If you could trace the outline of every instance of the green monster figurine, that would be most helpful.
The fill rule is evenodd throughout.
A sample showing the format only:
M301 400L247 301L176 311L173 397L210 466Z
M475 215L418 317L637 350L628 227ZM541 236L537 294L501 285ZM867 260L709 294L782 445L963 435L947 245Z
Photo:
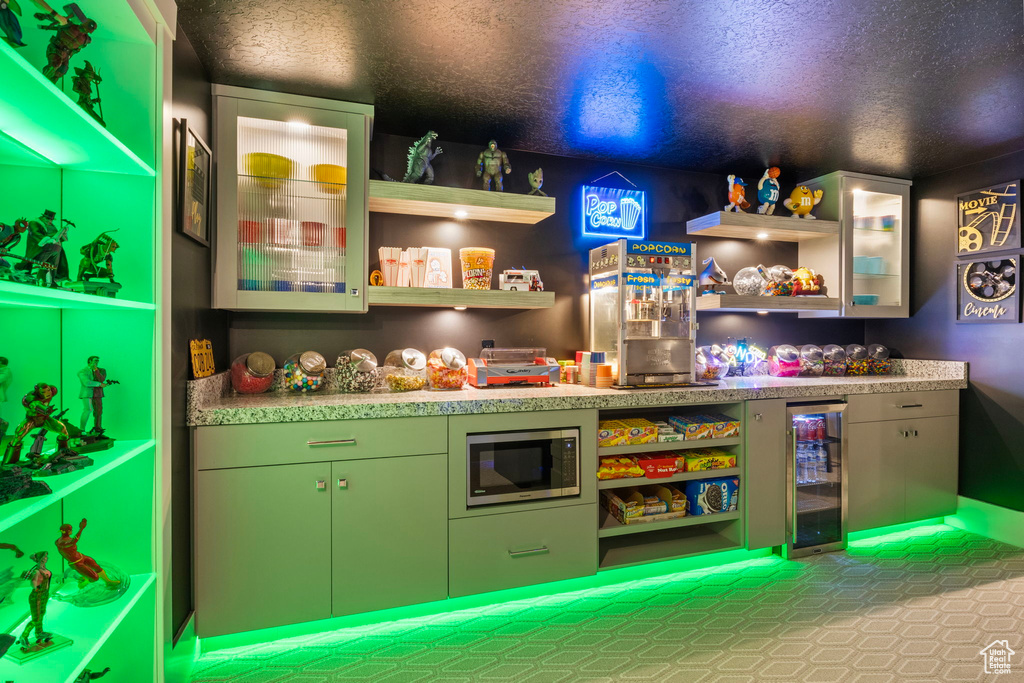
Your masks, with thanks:
M492 139L485 150L478 156L476 176L483 177L483 190L491 190L491 182L493 178L496 191L503 192L503 177L502 173L507 174L511 173L511 167L507 155L498 148L496 141Z
M401 181L405 183L412 183L433 184L434 178L434 171L430 162L438 155L442 153L442 148L432 149L432 143L439 135L433 131L429 131L410 147L407 156L407 170ZM384 173L378 171L384 180L396 182L397 180Z
M73 90L78 96L77 104L81 107L101 125L105 127L106 125L102 115L102 101L99 95L99 85L102 81L100 74L94 69L90 62L86 59L84 68L75 67L75 75L72 80ZM93 96L93 85L96 85L96 97ZM99 111L93 106L98 105Z
M541 189L544 183L543 172L542 168L538 168L537 170L531 173L528 173L528 179L531 189L528 195L533 195L538 194L547 198L548 195Z

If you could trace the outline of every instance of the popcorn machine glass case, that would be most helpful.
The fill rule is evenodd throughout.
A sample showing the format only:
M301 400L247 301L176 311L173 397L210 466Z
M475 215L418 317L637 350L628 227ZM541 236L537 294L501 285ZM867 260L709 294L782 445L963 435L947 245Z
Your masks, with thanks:
M590 250L590 351L606 352L606 361L616 367L616 387L694 384L695 322L692 315L695 310L694 245L690 243L673 243L630 241L624 239Z

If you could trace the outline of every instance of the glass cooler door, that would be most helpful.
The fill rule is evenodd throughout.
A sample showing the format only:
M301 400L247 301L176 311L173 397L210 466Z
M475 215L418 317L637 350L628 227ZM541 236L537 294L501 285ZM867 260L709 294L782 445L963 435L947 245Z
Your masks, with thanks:
M846 490L842 414L846 407L845 403L808 404L789 406L790 423L788 429L788 533L786 557L796 557L846 548Z

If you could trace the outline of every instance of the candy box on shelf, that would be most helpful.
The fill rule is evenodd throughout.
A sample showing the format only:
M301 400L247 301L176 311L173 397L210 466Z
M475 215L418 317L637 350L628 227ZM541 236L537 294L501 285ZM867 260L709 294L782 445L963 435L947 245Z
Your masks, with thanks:
M666 503L668 513L686 513L687 507L687 501L684 495L675 486L669 486L653 484L640 487L639 491L647 497L656 497Z
M638 445L656 442L658 437L658 428L654 423L646 419L640 418L630 418L619 421L627 427L627 443L630 445Z
M685 482L684 492L688 502L689 514L694 515L713 514L738 509L739 495L739 478L714 478Z
M736 455L717 448L703 448L679 453L677 457L677 470L687 472L729 468L736 467Z
M660 443L668 443L686 440L685 439L685 435L679 432L671 425L666 422L660 421L654 421L658 428L658 436L657 441Z
M712 437L713 428L711 423L703 420L698 416L671 416L669 421L677 430L684 434L685 441L694 440L708 439Z
M636 456L637 463L643 470L647 478L655 479L669 477L677 473L677 458L675 454L671 452L664 452L660 453L653 453Z
M711 423L712 431L712 438L725 438L738 437L740 433L740 421L723 414L716 414L718 413L700 417L706 418Z
M597 479L602 480L642 477L644 476L644 469L641 468L633 457L624 456L599 457L599 467L597 471Z
M627 430L626 425L617 420L605 420L598 423L598 447L609 447L627 445Z
M638 521L641 517L658 515L668 512L669 505L667 501L653 494L645 495L635 488L623 488L625 489L602 490L602 502L611 515L624 524L628 524Z

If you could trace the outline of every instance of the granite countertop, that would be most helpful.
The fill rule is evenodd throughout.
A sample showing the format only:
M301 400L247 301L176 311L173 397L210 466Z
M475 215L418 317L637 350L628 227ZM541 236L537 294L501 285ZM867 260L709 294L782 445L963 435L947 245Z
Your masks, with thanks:
M550 387L469 388L461 391L419 391L404 393L343 394L329 389L313 394L297 394L278 391L256 395L240 395L232 392L228 372L188 383L188 418L190 426L203 426L279 422L514 412L572 409L619 408L728 402L756 399L811 397L911 391L963 389L967 387L967 363L951 361L893 360L893 374L888 376L817 378L738 377L721 380L718 387L626 390L600 389L576 385L557 384Z

